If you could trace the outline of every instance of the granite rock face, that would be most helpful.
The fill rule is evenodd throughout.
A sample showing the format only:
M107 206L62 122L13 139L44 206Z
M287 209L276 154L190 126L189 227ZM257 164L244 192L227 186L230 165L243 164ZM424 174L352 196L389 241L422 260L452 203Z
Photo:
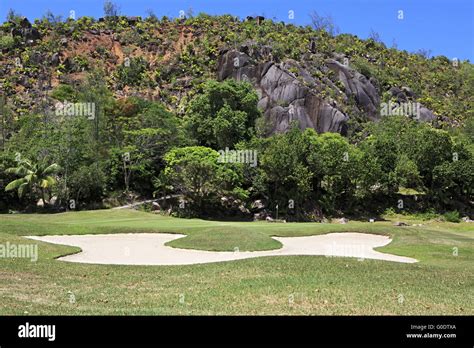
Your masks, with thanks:
M307 85L318 83L308 73L304 74L304 69L299 66L297 62L291 61L277 63L273 61L257 62L246 53L233 50L222 52L218 64L218 79L223 80L227 78L233 78L239 81L248 81L252 83L260 96L259 107L263 110L267 125L270 133L286 132L293 121L297 121L301 129L312 128L320 132L345 132L345 125L349 117L336 108L334 103L325 100ZM292 67L300 70L303 81L299 79L290 71Z
M331 59L325 59L320 66L315 67L313 61L304 57L299 61L289 59L278 61L272 57L272 46L259 46L252 42L243 45L238 49L224 50L220 53L217 69L217 77L220 81L231 78L252 83L260 98L258 105L263 112L267 134L281 133L288 130L292 122L296 121L301 129L314 128L318 133L329 132L337 132L345 135L347 131L347 123L352 112L369 120L376 121L381 118L381 99L376 80L368 78L347 64L340 63L345 59L336 55ZM415 93L408 87L392 87L389 91L399 104L416 101ZM435 121L437 117L432 111L420 104L417 120L430 122ZM354 100L355 104L348 108L349 100ZM332 93L323 93L329 88ZM341 100L346 107L340 106ZM339 96L333 99L331 95Z
M353 69L332 59L328 59L326 62L327 66L336 73L339 79L344 85L346 95L355 97L355 99L360 107L364 110L369 118L373 120L378 119L379 117L378 109L380 104L380 99L376 89L369 79L360 73Z

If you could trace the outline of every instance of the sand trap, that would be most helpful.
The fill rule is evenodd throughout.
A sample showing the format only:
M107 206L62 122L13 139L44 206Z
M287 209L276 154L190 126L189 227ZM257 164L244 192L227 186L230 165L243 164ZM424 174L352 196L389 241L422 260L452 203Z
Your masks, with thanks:
M300 255L317 255L355 257L359 259L375 259L406 263L418 262L416 259L378 252L373 250L373 248L386 245L392 241L386 236L358 233L332 233L323 235L299 237L272 237L282 243L283 247L279 250L244 252L221 252L181 249L165 246L164 243L186 236L179 234L155 233L137 233L135 234L76 235L32 236L26 238L52 243L80 247L83 251L76 254L60 257L59 260L72 262L102 264L141 265L184 265L228 261L267 256Z

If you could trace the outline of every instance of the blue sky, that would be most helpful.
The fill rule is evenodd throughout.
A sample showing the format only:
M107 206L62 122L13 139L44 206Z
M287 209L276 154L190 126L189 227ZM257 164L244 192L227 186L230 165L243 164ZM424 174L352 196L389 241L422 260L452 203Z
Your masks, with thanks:
M180 10L193 9L194 14L201 12L212 14L223 14L228 13L243 18L249 15L263 15L267 17L303 25L310 23L309 13L314 10L323 15L330 15L342 33L350 33L366 39L373 29L390 48L395 40L398 48L413 52L421 49L430 50L433 55L444 55L449 58L468 59L474 63L474 0L291 0L136 0L115 0L122 14L146 16L147 10L152 9L157 16L177 17ZM4 20L10 8L31 19L41 17L48 9L67 18L70 10L75 10L76 17L85 16L101 17L103 13L103 1L96 0L0 0L0 17ZM403 11L403 20L397 19L399 10ZM289 11L294 11L294 19L288 19Z

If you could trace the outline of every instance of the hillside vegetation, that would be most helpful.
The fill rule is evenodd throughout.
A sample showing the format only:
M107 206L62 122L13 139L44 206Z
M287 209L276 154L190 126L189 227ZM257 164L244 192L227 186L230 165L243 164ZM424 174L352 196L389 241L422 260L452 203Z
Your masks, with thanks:
M1 119L0 210L57 210L107 207L140 198L171 196L154 207L160 211L184 216L253 217L277 216L292 220L320 220L327 215L356 215L379 214L387 209L399 212L447 213L451 221L472 213L474 160L473 143L474 111L474 68L471 63L440 56L431 58L388 47L374 39L362 40L350 34L332 35L322 28L302 27L260 19L240 20L231 16L199 16L181 19L108 16L99 20L87 17L62 21L52 15L30 22L16 15L0 26L0 89L2 96ZM409 115L400 111L404 105L416 105L420 113ZM381 111L388 104L392 116L383 116ZM225 150L241 150L222 159Z

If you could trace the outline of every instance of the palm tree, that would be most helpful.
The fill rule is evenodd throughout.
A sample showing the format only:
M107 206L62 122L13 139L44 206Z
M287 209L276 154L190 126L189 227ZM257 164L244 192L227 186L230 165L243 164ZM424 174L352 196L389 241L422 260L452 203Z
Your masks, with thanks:
M51 188L56 182L55 178L52 175L56 173L60 170L60 166L57 164L49 164L45 161L34 163L26 159L19 159L17 162L17 167L8 168L5 172L19 176L21 177L11 182L5 187L5 191L18 190L18 196L21 198L26 191L35 192L39 190L41 193L41 198L43 202L43 205L46 205L45 195L45 191Z

